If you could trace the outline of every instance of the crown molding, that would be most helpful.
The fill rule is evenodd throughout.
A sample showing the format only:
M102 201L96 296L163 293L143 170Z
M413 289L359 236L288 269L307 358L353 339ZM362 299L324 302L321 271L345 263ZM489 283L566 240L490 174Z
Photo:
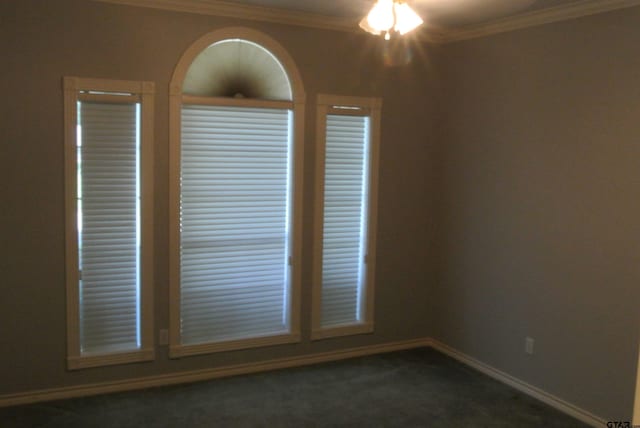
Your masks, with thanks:
M640 0L579 0L568 4L526 13L489 22L485 24L465 27L458 29L441 29L432 33L432 40L439 43L446 43L483 37L491 35L557 22L628 8L640 5Z
M167 10L180 12L242 19L346 32L360 32L356 20L328 16L311 13L235 3L222 0L92 0L109 3ZM578 0L568 4L508 17L483 24L457 28L431 28L423 31L422 40L434 43L447 43L477 38L557 22L563 21L640 5L640 0Z
M93 0L97 1L125 5L158 9L197 14L243 19L266 22L348 32L360 32L356 20L334 17L311 13L235 3L222 0Z

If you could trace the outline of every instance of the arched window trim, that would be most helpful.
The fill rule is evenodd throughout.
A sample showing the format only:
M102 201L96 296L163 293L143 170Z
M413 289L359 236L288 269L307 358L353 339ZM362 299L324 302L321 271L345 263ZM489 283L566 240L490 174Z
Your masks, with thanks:
M304 155L303 151L305 106L306 99L300 74L292 58L280 44L265 34L245 27L230 27L214 31L203 36L192 44L184 53L178 62L170 83L169 116L169 203L170 207L169 218L169 251L170 325L169 356L173 358L229 350L296 342L300 342L301 272L302 203L303 176L302 171ZM291 264L291 286L290 333L284 336L251 339L219 344L215 343L198 345L181 346L180 335L180 162L181 138L181 111L185 97L200 104L255 107L289 108L293 109L293 147L292 194L292 229L290 246ZM292 101L278 101L258 99L242 99L215 97L197 97L182 95L182 85L191 64L202 51L211 45L226 39L242 39L258 44L272 53L282 65L289 79L292 89Z

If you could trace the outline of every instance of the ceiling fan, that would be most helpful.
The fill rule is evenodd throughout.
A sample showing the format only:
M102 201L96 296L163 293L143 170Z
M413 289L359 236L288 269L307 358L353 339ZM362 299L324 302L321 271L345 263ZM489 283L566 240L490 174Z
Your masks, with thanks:
M382 35L387 41L395 34L403 35L415 29L424 23L423 19L403 0L377 0L373 7L365 17L360 22L359 26L367 32L377 35Z

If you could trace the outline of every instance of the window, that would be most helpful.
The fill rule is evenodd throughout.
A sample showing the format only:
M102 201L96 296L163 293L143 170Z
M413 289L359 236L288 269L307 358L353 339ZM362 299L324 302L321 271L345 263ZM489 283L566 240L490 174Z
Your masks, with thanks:
M344 335L373 332L373 287L374 283L378 145L381 101L375 98L341 97L319 94L317 116L317 149L316 218L318 222L315 235L312 339Z
M275 42L254 31L236 28L213 33L196 42L185 54L178 65L172 82L171 107L172 138L171 143L171 286L170 355L174 357L299 341L299 264L300 193L299 178L302 157L299 148L303 102L301 87L289 75L298 76L290 61L286 70L274 54L262 45L278 51L278 58L288 57Z
M153 359L152 311L152 177L151 168L152 150L153 83L75 78L67 76L64 80L65 102L66 244L68 343L68 367L72 369Z

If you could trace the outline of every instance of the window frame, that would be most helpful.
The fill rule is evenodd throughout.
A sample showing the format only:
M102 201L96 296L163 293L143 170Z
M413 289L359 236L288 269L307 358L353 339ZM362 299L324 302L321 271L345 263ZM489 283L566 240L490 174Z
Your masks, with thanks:
M303 183L305 96L300 75L295 64L287 52L274 40L260 32L242 27L230 27L218 30L203 36L191 45L184 53L177 65L170 84L169 113L170 138L169 143L169 202L170 206L169 219L169 311L169 357L172 358L257 347L300 342L301 338L300 327L301 287L302 199ZM289 253L290 257L290 292L288 312L290 325L288 334L189 345L181 343L180 256L180 193L181 118L182 104L205 104L221 106L282 108L290 109L293 113L291 152L291 188L290 192L291 208ZM227 39L241 39L257 44L271 53L280 63L288 76L292 91L292 101L193 96L182 93L182 84L192 62L208 46Z
M67 318L67 366L69 370L153 360L155 356L154 346L153 291L153 125L155 86L153 82L100 79L72 77L63 77L64 106L65 206L65 250ZM114 94L129 94L128 99L136 99L140 104L140 208L141 212L140 219L140 306L139 310L140 348L129 351L82 355L80 340L80 313L78 234L77 199L77 103L83 99L107 103L118 101ZM89 94L83 92L94 92Z
M334 337L370 333L374 332L374 310L377 220L380 130L382 99L375 97L361 97L318 94L316 105L316 160L314 218L315 216L313 262L311 340L317 340ZM360 303L362 310L362 321L358 323L327 327L321 326L324 213L325 165L327 115L369 116L368 194L367 195L365 244L363 297Z

